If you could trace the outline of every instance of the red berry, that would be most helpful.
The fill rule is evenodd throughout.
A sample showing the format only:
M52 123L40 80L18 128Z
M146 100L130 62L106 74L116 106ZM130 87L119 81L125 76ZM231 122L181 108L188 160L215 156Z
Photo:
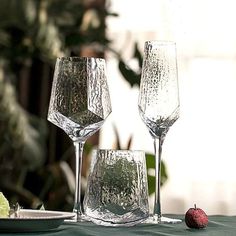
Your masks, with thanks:
M197 228L195 229L205 228L208 224L208 218L205 212L201 209L196 207L196 204L195 207L188 210L185 215L185 221L186 225L190 228Z

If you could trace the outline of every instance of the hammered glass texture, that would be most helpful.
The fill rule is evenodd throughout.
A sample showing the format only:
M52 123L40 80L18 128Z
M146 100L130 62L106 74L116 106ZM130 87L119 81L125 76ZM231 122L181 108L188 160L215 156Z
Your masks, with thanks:
M140 88L139 101L139 108L140 114L144 122L150 130L152 135L159 135L160 129L161 131L166 130L178 119L179 115L179 103L178 82L177 73L176 50L175 43L169 42L147 41L145 44Z
M110 98L106 78L105 60L100 58L89 58L70 57L66 58L58 58L56 63L52 88L50 103L49 105L48 120L61 128L73 139L79 138L84 139L90 136L100 128L104 121L111 112Z
M94 153L91 166L87 189L85 196L84 205L85 214L95 223L107 226L111 226L134 225L148 217L149 214L148 201L147 178L146 171L145 155L143 151L111 150L99 150Z

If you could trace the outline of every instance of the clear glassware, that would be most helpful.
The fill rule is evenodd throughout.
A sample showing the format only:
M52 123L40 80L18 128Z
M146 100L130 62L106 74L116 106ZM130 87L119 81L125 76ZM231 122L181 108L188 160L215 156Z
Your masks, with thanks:
M143 63L142 68L140 88L138 107L141 118L147 127L154 141L154 148L156 164L155 165L155 179L156 177L155 194L154 211L152 216L147 221L147 223L174 223L181 222L180 220L167 218L162 216L161 211L160 189L161 167L161 163L162 145L169 129L179 117L179 100L178 79L177 70L176 47L175 42L157 41L149 41L145 42Z
M144 151L132 150L100 150L94 150L91 166L87 189L84 200L84 208L86 216L93 222L99 225L108 226L133 226L147 219L149 215L148 196L148 192L145 155Z
M60 128L64 130L66 134L70 137L74 144L76 157L76 181L73 212L76 212L75 221L80 221L83 217L81 201L81 177L82 157L84 144L87 139L97 131L100 129L104 122L111 112L111 106L108 86L106 79L106 67L105 60L101 58L75 57L64 57L56 59L58 60L56 62L48 113L48 120Z

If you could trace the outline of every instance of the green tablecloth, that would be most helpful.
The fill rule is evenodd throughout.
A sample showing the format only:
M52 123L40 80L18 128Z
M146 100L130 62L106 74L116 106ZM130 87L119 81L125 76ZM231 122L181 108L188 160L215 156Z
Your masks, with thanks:
M209 224L206 229L196 230L192 229L188 229L184 222L178 224L170 225L172 224L163 225L147 225L143 224L132 227L123 227L115 228L98 226L91 223L65 223L58 228L49 232L17 233L17 236L26 235L56 236L70 236L74 235L83 236L102 236L131 235L167 236L195 235L204 236L236 236L236 216L209 216ZM175 218L183 219L185 216L180 216L174 215ZM11 235L13 234L0 233L0 235Z

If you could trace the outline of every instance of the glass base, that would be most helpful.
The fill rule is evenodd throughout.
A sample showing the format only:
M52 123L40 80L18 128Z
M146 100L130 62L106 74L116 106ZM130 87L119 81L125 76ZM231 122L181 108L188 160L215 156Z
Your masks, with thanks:
M76 214L73 218L67 219L66 218L65 222L73 222L71 223L80 222L88 222L89 220L87 216L83 214L78 216Z
M95 224L108 227L130 227L141 223L145 219L142 219L134 221L117 222L107 221L103 220L90 217L87 217L87 220Z
M162 216L160 217L151 215L146 219L148 220L143 221L142 224L173 224L180 223L183 221L179 219L175 219Z

